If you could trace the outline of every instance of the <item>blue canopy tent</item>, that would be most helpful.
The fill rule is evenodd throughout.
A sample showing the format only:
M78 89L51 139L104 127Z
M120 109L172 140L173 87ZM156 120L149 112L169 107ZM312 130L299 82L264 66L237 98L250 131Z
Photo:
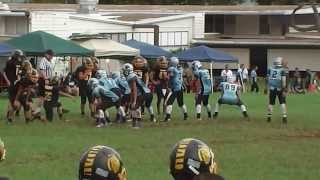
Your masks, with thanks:
M140 55L144 57L145 58L150 59L154 59L159 57L162 56L170 57L170 52L167 51L157 46L156 46L146 43L134 40L129 40L123 43L124 44L133 48L141 50L140 51Z
M0 43L0 56L10 56L15 50L14 48L6 44Z
M201 45L203 46L199 46L191 48L185 51L181 52L176 55L180 61L192 61L197 60L201 62L205 62L226 63L238 63L238 59L222 51L217 50Z
M191 62L196 60L202 62L209 62L210 64L211 81L213 82L213 75L212 77L213 71L213 63L238 63L238 59L222 51L216 50L203 45L195 47L194 47L180 53L176 54L176 56L180 61ZM213 86L212 89L213 91Z

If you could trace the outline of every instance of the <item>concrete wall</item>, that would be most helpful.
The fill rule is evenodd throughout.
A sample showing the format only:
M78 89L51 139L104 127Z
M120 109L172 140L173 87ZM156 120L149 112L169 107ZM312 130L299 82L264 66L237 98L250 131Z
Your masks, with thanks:
M272 59L279 56L284 58L285 61L288 61L288 66L290 70L294 70L295 66L302 70L309 69L313 70L314 71L320 71L320 58L319 60L320 54L320 50L312 49L269 49L268 52L268 65L271 66L272 64Z

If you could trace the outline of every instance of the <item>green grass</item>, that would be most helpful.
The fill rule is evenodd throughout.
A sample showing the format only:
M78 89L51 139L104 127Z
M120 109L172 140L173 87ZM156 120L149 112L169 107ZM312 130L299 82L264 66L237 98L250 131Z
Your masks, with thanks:
M219 167L219 171L226 179L233 180L316 180L320 178L320 117L320 94L306 95L291 95L287 98L289 106L289 124L287 128L281 128L280 110L276 105L272 123L268 125L265 121L267 97L263 95L245 94L242 100L247 104L251 122L244 122L238 107L222 106L218 119L209 121L205 120L199 122L194 119L194 104L192 95L185 96L188 105L190 117L186 122L180 120L180 112L179 108L174 108L173 120L168 124L153 125L146 121L143 128L139 130L133 130L127 125L116 125L102 129L93 128L91 119L79 115L78 103L63 99L64 104L72 111L65 116L71 122L65 122L58 120L52 123L44 124L37 122L26 125L22 119L9 126L5 124L4 118L7 101L4 97L0 99L0 112L2 116L0 123L0 137L5 141L8 152L6 160L0 164L0 175L8 175L14 180L72 180L77 178L77 169L80 156L88 147L99 144L106 145L113 147L120 153L128 171L129 180L167 180L172 179L169 174L168 165L171 148L178 140L188 137L198 138L204 141L214 150Z

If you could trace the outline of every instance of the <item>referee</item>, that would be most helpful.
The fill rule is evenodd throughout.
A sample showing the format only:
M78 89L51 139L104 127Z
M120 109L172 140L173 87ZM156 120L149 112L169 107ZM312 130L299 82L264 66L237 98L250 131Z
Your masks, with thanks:
M35 114L40 112L43 104L45 93L45 81L48 80L52 79L53 73L53 69L52 60L54 56L54 52L50 49L47 49L43 57L38 64L37 69L39 73L39 78L38 85L39 83L38 90L39 102L38 107L35 113Z

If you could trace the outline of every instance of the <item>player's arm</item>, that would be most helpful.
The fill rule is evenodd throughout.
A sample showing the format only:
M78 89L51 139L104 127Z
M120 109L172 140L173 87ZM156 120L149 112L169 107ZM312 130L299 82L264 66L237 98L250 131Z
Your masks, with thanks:
M71 95L62 91L59 91L59 94L66 97L73 99L75 99L74 96Z
M148 86L150 78L149 77L149 72L147 71L144 75L145 82L146 86Z
M268 92L268 82L270 74L270 69L267 70L267 75L265 79L265 88L264 93L267 94Z
M287 75L284 70L283 72L282 70L281 81L282 89L285 96L286 96L287 91L288 93L287 84Z

